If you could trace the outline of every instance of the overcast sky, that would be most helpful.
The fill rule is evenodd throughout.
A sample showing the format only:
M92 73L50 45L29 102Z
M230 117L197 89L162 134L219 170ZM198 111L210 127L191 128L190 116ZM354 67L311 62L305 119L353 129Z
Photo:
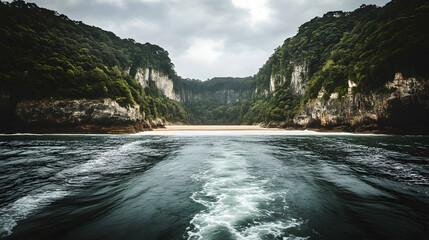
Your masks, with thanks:
M317 16L322 16L325 12L338 10L351 11L364 4L375 4L383 7L389 0L26 0L30 2L34 1L37 5L63 13L70 18L111 31L122 38L132 38L141 43L149 42L160 46L169 52L177 74L185 78L194 78L204 80L218 76L226 76L243 77L255 74L273 52L275 48L281 45L285 39L296 34L299 26Z

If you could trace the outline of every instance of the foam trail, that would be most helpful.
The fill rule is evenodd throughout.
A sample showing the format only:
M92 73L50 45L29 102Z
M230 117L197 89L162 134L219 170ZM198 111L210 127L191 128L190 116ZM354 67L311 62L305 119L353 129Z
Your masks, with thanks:
M53 191L48 191L31 195L28 195L21 198L9 205L0 209L0 237L4 237L9 235L12 233L12 229L17 225L17 222L24 219L29 215L57 200L67 195L69 192L62 190L57 190Z
M226 238L241 239L258 239L270 236L276 238L282 235L284 230L299 225L296 220L291 219L286 222L275 220L271 215L272 213L260 207L269 204L275 200L275 194L265 191L266 181L257 178L249 174L248 169L248 163L244 157L235 155L221 156L215 159L211 163L211 169L195 176L193 176L196 181L204 182L202 190L192 194L191 199L196 202L206 207L206 209L195 215L190 223L192 225L188 229L188 239L194 240L199 239L222 239Z
M57 176L61 178L65 178L68 179L68 183L75 184L81 182L85 182L91 179L97 178L99 176L92 174L97 172L102 173L107 173L111 172L116 171L122 167L126 166L130 163L124 160L128 159L124 155L128 154L137 148L137 146L145 142L146 141L133 141L135 142L128 143L117 148L104 152L100 154L96 158L85 163L58 173ZM139 154L145 149L138 148Z

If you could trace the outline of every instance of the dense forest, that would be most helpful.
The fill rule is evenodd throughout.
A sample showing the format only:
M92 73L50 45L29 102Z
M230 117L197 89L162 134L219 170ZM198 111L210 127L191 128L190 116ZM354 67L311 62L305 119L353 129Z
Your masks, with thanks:
M252 77L239 78L227 77L217 77L203 82L198 80L182 79L176 81L174 86L177 92L181 93L183 100L183 104L189 115L189 123L194 124L240 124L243 122L240 118L241 105L243 101L252 97L253 89L253 84Z
M357 85L353 89L353 93L388 93L385 85L388 81L392 81L396 72L400 72L409 77L429 77L429 31L427 27L429 20L429 2L422 0L393 0L381 8L374 5L364 5L352 12L335 11L326 13L321 17L316 17L301 26L295 36L285 40L253 77L246 81L252 91L259 90L249 98L230 104L218 105L211 101L198 102L205 111L197 110L202 121L208 123L223 123L244 124L263 123L267 124L280 122L289 123L309 100L315 99L320 91L324 92L323 98L327 100L332 93L336 92L340 97L347 94L349 79ZM302 95L294 93L291 88L292 73L297 65L305 66L305 70L300 76L306 86L305 91ZM277 86L274 92L269 92L270 79L274 76L284 78Z
M176 75L167 51L158 46L147 43L143 44L138 43L132 39L121 39L114 34L80 22L71 20L66 16L53 11L41 8L32 3L26 3L22 1L14 1L10 3L0 3L0 82L2 86L0 94L8 96L14 101L33 99L75 99L84 98L88 99L111 98L123 106L138 104L141 110L151 117L159 117L169 121L180 121L187 122L188 115L180 104L161 95L153 85L144 90L133 77L138 67L155 69L171 76Z
M121 39L114 34L69 18L56 12L38 7L34 4L18 0L11 3L0 3L0 74L0 96L9 96L10 101L37 99L90 99L111 98L123 106L138 104L149 117L157 117L168 121L196 124L241 124L290 122L308 101L317 97L321 91L326 101L334 91L341 97L348 93L348 80L354 82L353 94L387 93L386 82L392 81L395 73L400 72L406 76L425 78L429 77L429 31L427 27L429 20L429 2L425 0L393 0L383 7L364 5L352 12L333 11L315 18L299 27L298 34L284 41L254 76L243 78L216 78L206 81L187 79L177 76L167 51L156 45L138 43L132 39ZM181 96L181 102L171 100L164 96L153 83L144 89L134 77L138 68L149 68L167 75L174 83L174 91ZM301 93L292 88L293 75L297 66L301 66L299 77L305 87ZM275 89L270 85L274 79Z
M326 13L323 17L316 17L300 27L297 35L284 41L283 45L277 48L273 54L255 76L253 80L256 88L268 89L270 76L284 76L286 80L272 93L267 97L250 99L242 103L240 117L244 123L283 121L290 121L309 100L316 98L320 90L324 92L324 99L328 99L332 92L339 93L340 97L347 93L348 80L353 81L356 85L352 92L365 94L374 93L383 93L387 91L385 87L386 82L392 81L396 72L402 72L405 76L420 77L429 77L429 31L427 27L429 20L429 2L424 0L394 0L382 7L378 7L374 5L364 5L352 12L346 12L338 11ZM290 89L291 78L293 67L297 64L305 65L307 69L303 78L307 86L303 95L293 93Z

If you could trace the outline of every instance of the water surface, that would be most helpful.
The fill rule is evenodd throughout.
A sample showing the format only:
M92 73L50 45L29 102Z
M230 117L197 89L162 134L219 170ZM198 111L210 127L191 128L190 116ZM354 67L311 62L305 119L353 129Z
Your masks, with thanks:
M391 136L332 134L316 134L309 132L289 132L285 131L243 132L161 132L130 135L0 135L0 238L9 239L426 239L429 234L429 136Z

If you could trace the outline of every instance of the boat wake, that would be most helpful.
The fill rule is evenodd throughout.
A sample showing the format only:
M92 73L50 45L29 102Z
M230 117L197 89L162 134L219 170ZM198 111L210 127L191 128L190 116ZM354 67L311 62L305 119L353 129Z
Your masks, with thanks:
M187 229L188 239L194 240L200 239L274 239L284 235L287 229L297 227L302 223L297 220L292 218L279 220L274 211L270 210L269 205L282 196L278 193L270 192L267 187L267 181L253 176L249 172L249 163L244 156L236 154L228 154L225 152L221 155L215 156L211 159L210 169L202 172L193 176L194 181L201 182L202 187L201 191L195 192L191 195L191 199L197 203L202 205L206 208L195 215L190 223L192 225Z

